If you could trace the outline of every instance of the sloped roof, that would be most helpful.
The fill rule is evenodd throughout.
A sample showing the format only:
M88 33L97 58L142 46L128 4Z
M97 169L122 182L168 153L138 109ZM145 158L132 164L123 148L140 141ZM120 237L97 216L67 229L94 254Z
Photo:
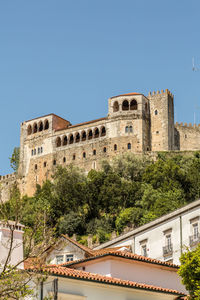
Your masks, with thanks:
M72 269L60 266L48 266L42 269L50 275L53 275L60 276L68 278L84 280L106 284L114 285L132 288L146 290L164 293L173 294L179 296L184 296L184 294L175 290L171 289L164 288L146 284L134 282L133 281L125 280L120 279L92 273L79 270Z
M109 257L107 256L115 257L124 258L142 262L154 264L162 266L169 267L173 269L178 269L178 266L174 264L147 257L135 254L125 251L117 251L113 249L114 250L108 250L106 253L106 249L104 249L105 251L101 253L101 251L100 250L93 254L93 256L88 258L76 260L77 261L72 261L66 264L64 264L62 265L72 266L72 267L76 265L77 264L83 263L89 261L98 259L104 257Z

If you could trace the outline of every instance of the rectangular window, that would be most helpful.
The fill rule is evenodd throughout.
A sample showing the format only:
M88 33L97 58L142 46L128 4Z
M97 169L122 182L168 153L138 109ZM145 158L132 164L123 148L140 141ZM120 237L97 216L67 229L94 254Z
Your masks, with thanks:
M73 254L67 254L65 260L66 262L73 261Z
M147 257L147 245L145 244L146 245L142 245L141 249L142 247L142 255L146 257Z
M63 263L64 261L64 255L57 255L56 258L56 263L59 264Z
M194 240L197 240L199 236L198 223L194 223L193 226L193 230Z

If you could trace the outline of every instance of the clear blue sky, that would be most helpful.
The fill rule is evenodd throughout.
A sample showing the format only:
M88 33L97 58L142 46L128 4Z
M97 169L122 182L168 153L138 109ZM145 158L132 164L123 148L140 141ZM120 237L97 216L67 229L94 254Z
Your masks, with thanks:
M146 94L150 91L168 88L175 96L176 121L193 122L195 106L200 106L200 72L192 72L192 57L195 57L196 65L200 67L200 1L184 0L174 1L148 0L23 0L0 1L0 135L1 139L0 156L0 175L6 174L11 171L8 158L12 153L14 147L19 146L20 134L20 122L49 113L55 113L67 119L73 124L105 116L107 112L107 99L111 96L128 92L139 92ZM196 108L196 120L200 122L200 109Z

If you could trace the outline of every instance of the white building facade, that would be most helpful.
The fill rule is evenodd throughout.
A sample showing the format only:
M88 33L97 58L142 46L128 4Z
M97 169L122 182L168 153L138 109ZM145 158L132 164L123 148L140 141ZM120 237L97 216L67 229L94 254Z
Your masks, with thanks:
M131 246L131 250L133 253L157 259L159 260L171 262L175 264L180 264L179 260L181 253L187 249L194 249L200 241L200 200L197 200L175 211L144 225L118 237L95 248L95 250L106 248L115 247Z

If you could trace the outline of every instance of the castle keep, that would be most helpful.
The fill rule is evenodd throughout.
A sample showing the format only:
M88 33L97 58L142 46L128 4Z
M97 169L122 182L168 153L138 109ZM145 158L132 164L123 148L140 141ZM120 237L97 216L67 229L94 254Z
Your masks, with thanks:
M176 150L196 150L200 149L200 126L174 123L174 110L173 95L167 90L150 93L147 97L139 93L133 93L120 95L112 97L108 100L108 113L107 117L74 125L68 121L54 114L50 114L45 116L23 122L21 125L20 144L20 163L17 177L15 174L0 176L0 181L3 187L2 194L3 199L7 199L7 191L9 187L14 181L18 182L22 193L32 195L35 190L36 184L42 184L46 179L50 179L53 172L57 165L67 166L72 163L88 171L91 169L99 169L102 159L112 160L114 156L127 152L140 153Z

